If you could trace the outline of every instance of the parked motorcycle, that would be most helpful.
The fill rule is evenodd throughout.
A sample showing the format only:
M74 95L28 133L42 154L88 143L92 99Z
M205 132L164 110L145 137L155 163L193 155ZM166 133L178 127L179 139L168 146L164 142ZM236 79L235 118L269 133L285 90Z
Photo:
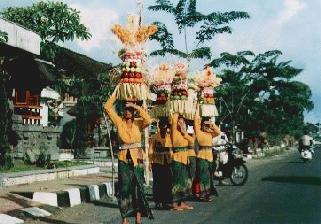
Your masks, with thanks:
M231 183L236 186L239 186L244 185L248 178L248 170L246 165L244 164L247 163L243 160L243 156L241 152L240 154L240 149L234 145L230 143L227 143L226 145L219 147L214 147L212 152L219 156L218 160L217 158L218 164L217 166L216 164L216 171L213 178L216 180L221 181L225 179L230 179Z

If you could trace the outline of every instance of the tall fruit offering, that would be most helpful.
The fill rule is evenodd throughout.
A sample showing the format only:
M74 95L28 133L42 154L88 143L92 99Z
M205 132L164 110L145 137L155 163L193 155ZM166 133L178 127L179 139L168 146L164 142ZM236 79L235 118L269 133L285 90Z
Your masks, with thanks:
M188 95L189 88L187 75L188 69L186 64L182 63L178 62L180 63L175 64L175 73L171 87L172 89L170 100L168 105L170 109L170 111L174 113L178 113L187 119L193 119L195 112L195 106L193 101L189 100Z
M200 112L201 116L206 117L211 117L218 116L218 112L215 103L215 99L214 88L220 85L221 81L221 78L217 77L215 75L210 67L206 67L204 70L197 74L195 76L196 83L199 88L198 97L199 102L200 106Z
M117 36L124 46L124 49L120 55L123 62L122 67L121 81L116 88L116 95L118 99L126 101L142 101L147 99L149 93L145 78L147 71L145 66L146 58L146 53L144 49L144 45L151 35L157 32L157 27L153 25L144 26L139 24L139 15L128 15L128 22L127 26L122 26L117 24L112 27L112 32Z
M161 64L153 71L151 87L151 91L155 94L156 94L156 100L153 105L153 107L151 113L153 117L157 118L164 117L168 117L170 114L170 109L167 105L168 102L170 98L172 87L172 83L173 79L174 71L170 65L164 63L162 64Z

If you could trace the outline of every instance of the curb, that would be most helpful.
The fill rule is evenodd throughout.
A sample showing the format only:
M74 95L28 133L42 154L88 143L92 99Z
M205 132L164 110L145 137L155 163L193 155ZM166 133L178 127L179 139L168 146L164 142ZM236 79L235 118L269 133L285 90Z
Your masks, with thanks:
M81 186L67 189L62 191L54 192L12 192L10 193L18 194L31 199L36 202L42 203L43 205L36 207L32 207L14 210L10 211L6 214L0 214L0 224L18 224L23 223L28 217L37 218L44 218L50 216L57 211L63 208L72 207L83 203L97 201L105 196L112 197L112 182L107 182L101 184L95 185Z
M252 155L254 159L261 159L268 158L284 154L285 152L290 151L296 148L294 147L272 147L268 149L260 151L258 154L254 155Z
M45 218L50 216L54 213L62 209L60 209L60 208L48 206L49 205L41 205L43 206L35 207L31 207L9 211L7 214L0 214L0 224L19 224L24 223L24 221L28 218Z
M72 207L78 205L82 203L91 202L99 200L104 196L112 197L112 182L107 182L97 185L92 185L75 187L66 189L62 191L54 192L12 192L10 193L18 194L31 199L36 202L37 202L55 207Z
M43 181L54 180L68 177L77 176L82 176L92 174L96 174L100 172L100 167L96 165L81 165L83 166L78 166L66 168L60 168L49 170L21 171L23 172L10 173L6 173L0 174L0 187L5 187L23 184L29 184L34 182Z

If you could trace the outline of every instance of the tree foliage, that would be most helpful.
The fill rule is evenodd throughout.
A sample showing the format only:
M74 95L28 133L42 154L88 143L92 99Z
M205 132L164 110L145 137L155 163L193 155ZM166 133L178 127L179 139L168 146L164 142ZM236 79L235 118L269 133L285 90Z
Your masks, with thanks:
M103 115L102 105L113 92L118 82L120 71L118 67L115 68L100 74L95 77L87 77L79 78L75 76L71 76L70 78L63 78L58 81L55 87L61 94L70 93L79 99L76 105L72 110L77 119L73 122L70 122L65 125L62 135L63 146L75 148L75 155L78 157L84 156L86 148L90 146L88 141L91 137L90 129Z
M52 61L54 58L57 48L57 44L69 40L73 40L77 38L84 40L89 39L91 35L88 30L80 21L80 12L75 9L71 8L66 4L62 2L52 1L42 1L34 3L32 6L26 7L10 7L1 12L2 17L8 20L21 25L39 34L41 38L41 55L46 59Z
M235 54L223 53L217 58L210 63L220 71L220 75L224 82L222 86L217 89L217 97L221 99L221 121L233 125L237 125L247 133L255 133L266 132L270 135L279 136L291 135L297 137L301 135L304 128L304 112L309 111L313 109L313 103L311 100L312 93L308 85L293 79L302 72L302 69L295 68L291 65L291 61L279 62L279 56L283 53L277 50L275 50L256 55L249 51L239 52Z
M161 49L155 51L150 54L153 56L164 56L167 54L173 55L190 60L193 59L211 59L211 51L209 47L201 45L208 41L212 40L217 34L226 33L231 33L232 29L229 25L230 22L240 19L245 19L249 18L248 13L244 12L230 11L232 12L213 12L207 15L197 11L197 0L179 0L175 6L171 1L165 0L156 0L155 5L149 6L149 9L153 11L163 12L172 15L178 28L179 33L184 35L185 49L181 51L174 46L173 34L169 32L166 25L158 21L153 23L158 26L158 32L151 36L151 39L159 42ZM198 27L198 29L195 33L195 43L194 41L195 48L189 50L189 44L188 40L192 39L191 36L187 36L187 29L192 29Z
M8 169L12 167L13 166L13 162L10 147L9 137L11 132L12 132L11 127L12 127L11 122L11 116L9 104L6 91L5 85L7 76L2 68L2 65L0 65L0 115L1 113L0 120L0 166L5 168Z
M0 30L0 43L7 43L8 41L8 34L7 33Z

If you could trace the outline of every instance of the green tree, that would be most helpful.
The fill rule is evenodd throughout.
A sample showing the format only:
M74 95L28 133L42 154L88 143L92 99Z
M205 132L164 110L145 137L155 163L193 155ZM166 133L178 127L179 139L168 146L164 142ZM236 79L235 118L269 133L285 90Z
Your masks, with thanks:
M7 74L3 68L3 64L5 60L5 58L4 57L0 57L0 115L1 113L0 122L0 165L1 167L5 167L7 169L12 167L13 165L13 160L10 151L10 141L9 137L11 133L10 112L9 102L8 101L6 89L6 80L8 79L8 75ZM8 35L6 32L0 31L0 43L6 43L8 40Z
M306 127L305 127L307 131L313 134L314 136L318 133L319 129L318 124L313 124L308 122L307 124L306 122Z
M1 16L6 19L23 26L39 34L41 38L41 55L45 60L53 61L55 57L55 53L57 50L57 44L69 40L73 40L77 38L82 39L89 39L91 35L85 25L81 24L80 19L79 11L70 7L66 4L62 2L52 1L42 1L35 3L31 6L25 7L10 7L1 12Z
M240 19L245 19L249 18L248 13L236 11L226 12L213 12L207 15L203 14L197 10L197 0L179 0L175 6L170 0L156 0L155 5L149 6L149 9L153 11L159 11L167 13L173 16L176 24L178 28L179 34L183 34L185 49L182 50L175 48L173 34L168 31L167 27L164 23L157 21L153 23L158 26L158 32L151 36L151 39L158 41L161 45L161 49L153 51L150 55L157 56L157 55L164 56L167 54L175 55L188 60L199 58L200 59L211 59L211 48L203 44L213 39L217 34L226 33L232 33L232 29L228 24L233 21ZM191 48L189 40L193 39L194 36L193 48ZM193 32L193 37L189 34Z
M8 39L8 34L7 33L0 30L0 43L7 43Z
M256 75L249 72L249 68L251 64L250 58L254 56L254 53L250 51L245 51L243 52L238 52L237 54L233 55L226 52L222 53L219 58L213 60L210 65L219 70L219 75L223 80L223 84L216 89L216 96L219 100L220 119L221 123L227 124L235 137L235 126L241 124L238 122L246 122L248 118L246 115L247 113L247 106L250 101L254 107L254 100L259 94L252 92L252 88L253 80L257 79Z
M97 75L97 77L85 77L82 79L76 78L74 75L70 80L64 79L59 81L55 87L62 95L66 92L71 93L77 97L78 99L77 105L73 109L76 119L74 122L70 122L65 125L62 135L62 141L66 147L71 147L75 149L75 156L80 157L85 155L85 149L90 146L89 144L91 137L91 130L93 126L103 115L102 105L113 92L118 82L120 72L119 68L116 67L104 73Z
M1 167L5 167L7 169L11 168L13 165L13 161L9 142L9 138L11 131L10 113L10 109L5 86L6 86L6 82L7 76L5 72L2 68L2 61L4 60L1 60L0 71L0 115L1 113L0 120L0 165Z
M217 89L217 97L221 99L221 118L222 122L229 123L233 128L236 124L247 133L254 133L267 132L270 136L281 139L284 135L289 135L297 137L301 135L304 129L304 112L313 109L313 103L311 100L311 89L305 84L292 79L298 76L303 70L291 66L291 61L281 62L277 61L282 52L275 50L256 55L251 51L240 52L236 54L222 53L220 57L212 61L211 65L219 70L224 83L222 86Z
M2 17L8 20L21 25L39 34L41 38L41 58L51 61L54 61L56 54L60 49L57 45L68 40L73 40L77 38L82 39L89 39L91 35L88 30L80 21L80 12L75 9L71 8L66 4L62 2L52 1L40 1L28 7L10 7L3 10L0 14ZM7 115L3 116L7 118Z

